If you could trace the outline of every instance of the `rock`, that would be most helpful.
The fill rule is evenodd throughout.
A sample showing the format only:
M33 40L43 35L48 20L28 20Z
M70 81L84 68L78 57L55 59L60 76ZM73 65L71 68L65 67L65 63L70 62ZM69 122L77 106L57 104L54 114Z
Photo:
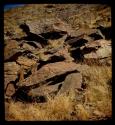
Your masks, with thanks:
M28 94L28 95L33 97L38 96L46 96L52 94L50 93L54 93L57 92L59 87L60 83L53 85L44 85L40 87L33 89L30 90Z
M73 35L75 31L71 28L72 27L68 25L70 24L64 23L66 22L59 20L61 19L55 18L49 18L51 19L46 18L44 19L34 21L30 22L32 21L27 21L26 24L29 28L31 33L38 34L52 32L59 32L63 31L64 33L68 32L67 33L72 35L72 33Z
M54 40L48 40L49 46L52 48L57 48L65 46L64 45L64 41L66 40L67 36L67 34L62 37L58 39Z
M112 47L110 46L106 46L102 48L101 48L96 51L96 53L98 57L99 58L103 58L113 56L111 55L112 53Z
M71 73L73 74L69 74L65 79L64 83L62 85L61 89L59 90L59 94L63 93L68 92L71 90L74 91L76 89L81 89L82 81L82 75L79 73Z
M112 57L108 57L106 58L100 59L99 62L106 65L111 66L112 64Z
M99 29L92 29L88 27L80 28L78 30L74 30L71 25L68 24L60 19L56 18L49 18L51 19L46 18L48 19L44 19L33 21L34 22L28 21L26 22L26 26L28 26L28 30L32 33L39 35L41 34L44 35L42 34L52 33L53 36L53 33L57 32L61 34L59 35L67 34L68 36L75 37L80 37L78 36L82 37L80 36L84 37L85 35L89 35L93 33L97 33L102 36L103 39L103 36Z
M38 42L34 41L30 41L26 43L28 43L28 44L35 47L36 48L37 48L41 49L42 47L42 45Z
M31 51L35 49L32 45L31 47L28 43L23 43L22 48L27 49L25 50L30 50Z
M19 56L21 57L17 57L19 58L15 61L21 65L27 66L30 67L35 64L36 64L36 61L23 56Z
M4 63L4 70L5 84L5 89L7 85L10 81L14 81L16 79L18 72L20 68L20 66L14 62L6 62L8 63Z
M67 47L63 47L63 48L56 52L54 55L58 56L62 56L66 59L64 60L70 62L74 60L71 56L69 52Z
M81 47L81 52L82 50L84 54L84 58L88 59L87 58L89 59L90 58L95 58L95 59L99 58L100 59L101 58L110 57L112 52L111 53L112 49L111 51L112 47L111 46L111 41L103 40L97 40L89 43L85 43L87 44L83 47ZM86 53L85 50L86 52L86 48L88 52L88 48L90 51L92 48L92 51L89 52L91 53ZM95 51L93 51L94 50L95 48Z
M29 77L24 80L26 81L24 81L20 84L21 83L17 83L18 86L28 86L36 84L42 81L46 81L45 80L55 76L58 75L65 73L69 71L73 71L78 69L77 68L81 65L77 65L76 63L70 62L55 62L57 63L53 63L47 64L42 67L35 73Z
M17 74L17 70L18 71L20 67L17 63L16 65L16 62L8 62L4 63L4 72L7 74L13 75L14 73L14 75Z
M13 84L8 84L7 88L6 89L5 95L8 96L12 97L11 96L15 93L15 88Z
M4 60L7 60L8 59L16 53L20 47L18 44L18 42L14 40L9 40L11 41L7 42L6 46L4 48Z
M10 75L16 75L20 67L17 63L16 65L16 62L8 62L4 63L4 70L5 74Z
M15 48L15 49L18 48L16 49L20 48L18 42L15 40L7 40L6 43L6 45L4 49L5 49L5 52L9 51Z
M15 81L17 77L17 75L4 75L4 89L6 89L7 85L10 81Z
M99 117L103 117L105 114L103 112L96 110L94 110L93 114Z
M79 67L77 68L78 72L79 70L81 74L82 73L85 71L86 71L91 67L86 64L85 64L80 65L79 63Z
M101 40L97 40L90 42L86 43L85 46L85 47L90 48L97 48L102 47L111 46L111 41L109 40L99 39Z

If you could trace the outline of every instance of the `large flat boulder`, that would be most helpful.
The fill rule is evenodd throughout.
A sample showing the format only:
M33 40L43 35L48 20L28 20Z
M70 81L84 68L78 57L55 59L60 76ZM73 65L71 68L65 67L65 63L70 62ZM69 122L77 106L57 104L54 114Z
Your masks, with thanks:
M54 63L51 63L47 64L42 67L37 71L33 74L28 77L23 81L18 82L17 85L20 86L28 86L36 84L42 81L44 81L48 79L57 75L59 75L65 73L69 71L72 71L77 70L78 66L79 67L81 66L76 64L77 63L71 62L58 62Z

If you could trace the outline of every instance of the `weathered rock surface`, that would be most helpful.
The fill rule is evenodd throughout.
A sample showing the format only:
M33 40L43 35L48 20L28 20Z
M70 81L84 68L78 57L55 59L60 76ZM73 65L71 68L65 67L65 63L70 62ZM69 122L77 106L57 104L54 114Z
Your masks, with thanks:
M67 31L67 33L72 35L73 34L76 32L70 27L72 26L68 26L70 25L62 21L58 18L49 18L51 19L45 18L47 19L37 20L33 22L27 21L26 24L29 28L31 30L29 31L35 34L38 34L52 32L61 32L62 31L66 33Z
M84 52L85 50L85 49L89 50L87 49L91 50L89 49L94 49L96 50L89 53L86 53L85 55L85 51L84 54L84 58L99 58L100 59L101 58L110 57L112 52L111 53L112 50L111 45L111 41L103 40L96 40L98 41L94 41L90 43L86 43L86 44L83 50Z
M6 60L10 58L11 56L15 54L20 47L18 44L18 42L14 40L9 40L9 42L7 42L6 46L5 44L4 53L4 60Z
M79 73L73 73L71 74L70 74L66 77L64 82L60 90L59 89L59 94L63 93L68 92L71 90L75 91L73 90L77 89L81 89L82 81L82 75Z
M49 78L53 77L53 76L62 74L69 71L78 70L76 69L80 66L75 63L71 62L58 62L56 63L47 64L41 68L35 73L29 77L25 79L25 81L17 83L18 86L28 86L36 84L42 81L44 81Z
M4 63L4 71L5 83L4 81L5 85L5 89L7 85L10 81L14 81L17 77L18 72L20 68L20 66L14 62L6 62L8 63Z
M25 50L30 50L31 51L35 49L32 45L31 47L28 43L23 43L22 48L27 49Z
M20 67L19 65L14 62L6 62L4 65L4 70L7 75L16 75Z
M5 95L11 97L15 92L15 88L13 84L8 84L8 85L5 91Z
M32 97L39 96L49 96L54 93L57 93L59 88L59 85L61 85L59 82L58 84L52 85L44 85L40 87L33 89L30 90L28 94L30 96L34 96Z
M5 65L4 63L5 89L7 85L6 95L15 99L17 98L24 101L27 100L32 102L34 97L37 96L39 97L42 96L46 97L47 94L55 93L55 96L59 91L59 94L70 91L71 89L76 90L82 90L82 75L83 71L88 69L90 66L87 62L93 60L101 62L102 65L106 65L111 66L111 52L111 18L110 7L103 5L104 6L96 5L66 5L54 5L50 8L45 6L37 5L32 5L25 6L24 10L20 8L19 14L15 15L13 11L5 13L4 18L5 18L4 25L5 46L4 51L4 57ZM37 11L31 12L31 6ZM76 91L81 95L82 91ZM12 80L12 84L7 84L11 82ZM24 11L26 7L27 11ZM24 69L20 69L21 66ZM17 88L15 90L14 86ZM29 11L29 15L27 14Z
M19 58L15 61L19 64L22 65L29 67L37 63L36 62L36 61L23 56L22 56L18 57Z

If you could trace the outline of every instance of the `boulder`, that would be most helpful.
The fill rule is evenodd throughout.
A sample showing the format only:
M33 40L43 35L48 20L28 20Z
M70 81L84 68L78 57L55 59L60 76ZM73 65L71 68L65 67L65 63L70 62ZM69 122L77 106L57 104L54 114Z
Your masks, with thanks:
M69 92L70 90L74 91L76 89L81 89L82 81L82 75L79 73L71 73L73 74L69 74L65 79L64 83L62 85L61 89L59 90L59 94L66 93L64 92Z
M77 63L71 62L57 62L55 63L50 63L43 66L37 71L34 73L34 76L33 74L28 77L20 84L20 82L16 84L19 86L29 86L37 84L40 84L38 83L46 80L57 75L60 75L70 71L78 70L77 69L80 65L75 64Z
M71 28L71 26L58 18L52 18L48 19L50 18L47 18L43 19L34 21L30 22L32 21L27 21L26 24L28 26L31 33L38 34L52 32L61 32L62 31L65 35L65 33L72 34L70 35L74 34L75 31Z
M102 40L98 40L88 43L86 43L86 45L81 47L81 52L82 50L84 54L84 58L88 59L91 58L100 59L101 58L110 57L112 52L110 51L112 51L111 42L111 41L104 40L100 39ZM89 53L88 51L89 49Z
M15 61L21 65L28 66L26 67L30 67L35 64L36 64L36 61L32 59L26 58L28 57L20 56L19 56L17 60Z
M5 95L11 97L15 92L15 88L13 84L8 84L7 89L6 87Z
M14 62L6 62L8 63L4 63L4 73L5 81L4 79L5 83L5 89L7 85L10 81L14 81L17 77L18 72L20 68L20 66Z
M11 40L8 42L7 43L4 48L4 60L6 60L13 56L16 52L17 53L20 48L20 46L19 46L17 41L13 40Z
M33 97L38 96L46 96L51 94L57 92L59 87L60 83L53 85L44 85L40 87L33 89L30 90L28 94L28 95Z

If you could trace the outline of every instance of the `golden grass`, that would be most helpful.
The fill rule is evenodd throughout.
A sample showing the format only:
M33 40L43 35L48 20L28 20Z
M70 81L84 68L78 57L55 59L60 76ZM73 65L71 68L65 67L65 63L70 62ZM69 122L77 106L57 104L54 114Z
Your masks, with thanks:
M84 70L83 73L82 73L85 79L85 83L89 85L88 86L86 90L82 93L84 98L83 97L84 101L77 101L76 99L78 95L76 93L72 92L71 91L68 95L64 94L56 96L54 99L48 98L48 102L46 103L34 103L30 104L18 102L10 102L9 106L9 110L7 110L7 113L6 120L12 120L27 121L31 121L50 120L96 120L103 119L106 117L107 117L111 118L112 114L112 99L111 84L108 84L108 81L110 81L112 76L112 72L111 67L103 66L105 67L99 66L91 66L88 70Z

